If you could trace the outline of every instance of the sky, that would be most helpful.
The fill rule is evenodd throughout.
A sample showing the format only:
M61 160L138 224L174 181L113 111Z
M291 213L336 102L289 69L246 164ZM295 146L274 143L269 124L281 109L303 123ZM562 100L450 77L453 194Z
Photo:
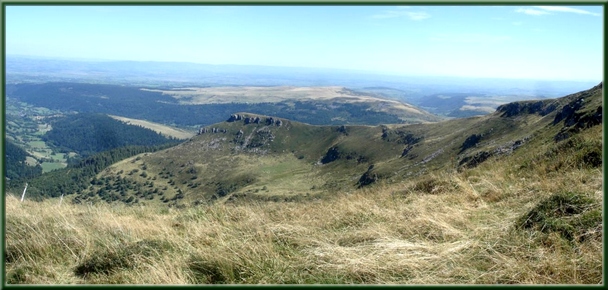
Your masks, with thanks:
M66 58L117 60L191 62L195 63L348 69L395 75L479 77L529 79L603 81L603 6L369 6L27 6L7 5L5 23L6 54Z

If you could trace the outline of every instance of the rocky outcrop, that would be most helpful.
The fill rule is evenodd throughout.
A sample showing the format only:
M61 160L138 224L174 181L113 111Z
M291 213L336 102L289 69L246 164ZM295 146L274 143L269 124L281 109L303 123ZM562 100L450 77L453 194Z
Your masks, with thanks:
M502 112L501 117L510 117L517 116L523 114L537 114L541 116L544 116L556 110L557 109L557 105L554 100L545 100L541 101L523 101L510 103L501 105L497 108L497 112Z
M228 122L232 122L242 120L244 118L243 115L236 114L232 114L227 121Z
M265 118L264 120L258 116L249 116L241 114L232 114L227 120L227 122L231 122L240 121L242 120L245 125L254 124L261 124L263 123L267 125L273 125L278 127L282 126L284 122L278 118L270 117Z
M492 156L508 155L520 147L528 141L530 137L524 137L526 138L505 143L491 151L482 151L478 152L471 156L467 156L459 161L459 169L464 168L472 168L477 166Z
M398 130L391 130L386 127L382 127L382 140L389 142L395 142L399 144L407 144L412 145L420 142L424 138L414 134L410 132Z
M201 127L203 128L200 128L197 134L198 135L199 135L211 132L212 133L226 133L227 131L226 129L218 128L213 127L213 128L210 129L205 127Z
M261 119L258 117L248 117L244 118L244 124L259 124Z
M376 182L379 178L377 174L372 171L374 167L373 163L372 165L370 165L368 169L360 178L357 183L359 188L369 185Z
M441 148L440 149L434 152L430 155L424 158L421 162L423 164L430 162L432 160L444 152L444 150L445 149Z
M338 147L335 146L330 148L321 160L320 162L323 164L326 164L334 161L339 159L341 155L341 153Z
M402 151L401 157L403 157L407 156L413 147L412 145L408 145L403 149L403 153Z
M279 119L278 119L271 117L267 117L265 121L266 125L275 125L279 127L282 126L283 122Z
M553 124L556 125L563 121L564 122L564 126L554 138L556 142L566 139L573 134L585 129L602 124L603 106L598 106L595 111L587 112L588 113L578 111L584 106L584 98L580 98L573 101L563 107L561 111L556 114Z
M483 136L483 134L472 134L464 141L460 148L459 154L470 148L475 147L481 140Z
M268 144L273 141L275 137L273 133L267 128L263 128L255 132L255 133L249 141L249 143L245 146L250 149L261 147Z
M556 114L552 125L557 125L563 122L563 126L558 134L553 138L557 142L568 138L573 134L585 129L602 124L603 114L603 108L600 103L595 109L588 105L593 98L600 98L602 93L603 83L600 84L589 90L576 94L572 96L573 99L567 104L563 106L561 110Z
M472 156L468 156L459 161L459 167L468 168L472 168L477 166L481 163L488 159L488 158L492 156L493 155L489 152L485 151L480 151L482 152L478 152Z

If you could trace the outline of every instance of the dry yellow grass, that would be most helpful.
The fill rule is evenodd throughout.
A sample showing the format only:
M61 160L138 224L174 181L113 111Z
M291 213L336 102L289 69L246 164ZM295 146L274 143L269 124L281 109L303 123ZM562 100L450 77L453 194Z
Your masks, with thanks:
M179 129L164 125L156 123L143 120L127 118L125 117L111 115L107 115L115 119L123 122L130 125L134 125L143 127L152 130L161 134L168 137L172 137L180 139L187 139L191 137L197 135L193 132L191 132L181 129Z

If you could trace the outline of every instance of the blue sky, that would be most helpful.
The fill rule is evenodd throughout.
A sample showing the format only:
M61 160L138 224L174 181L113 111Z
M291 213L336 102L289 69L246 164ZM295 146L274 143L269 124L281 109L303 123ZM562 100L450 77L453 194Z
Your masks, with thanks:
M352 69L399 75L449 76L597 81L603 80L603 6L596 6L11 6L6 6L6 54L91 59L189 62L211 64L232 64Z

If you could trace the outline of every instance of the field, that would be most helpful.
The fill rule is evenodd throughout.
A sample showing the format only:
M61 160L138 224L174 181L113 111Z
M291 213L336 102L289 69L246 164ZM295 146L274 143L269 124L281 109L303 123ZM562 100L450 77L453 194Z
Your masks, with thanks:
M128 118L119 116L109 115L111 117L115 119L123 122L130 125L135 125L150 129L163 135L169 137L173 137L179 139L187 139L197 134L181 129L148 121Z
M148 91L161 92L177 99L180 103L189 105L198 104L229 103L256 103L292 101L338 101L348 103L358 103L362 102L376 104L375 109L379 111L384 111L391 112L404 110L413 113L424 113L412 106L393 100L376 97L370 94L360 93L341 87L296 87L286 86L264 87L255 87L241 86L239 87L216 87L194 88L187 88L171 90L163 90L143 89Z
M48 123L48 119L62 115L57 111L41 107L37 107L24 103L15 101L11 99L7 99L6 118L6 137L20 146L33 156L28 158L27 163L33 166L40 163L44 173L55 169L63 168L67 166L64 154L54 152L40 137L53 128Z

